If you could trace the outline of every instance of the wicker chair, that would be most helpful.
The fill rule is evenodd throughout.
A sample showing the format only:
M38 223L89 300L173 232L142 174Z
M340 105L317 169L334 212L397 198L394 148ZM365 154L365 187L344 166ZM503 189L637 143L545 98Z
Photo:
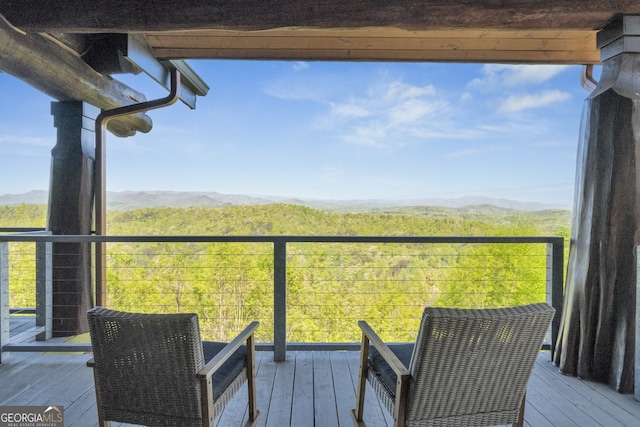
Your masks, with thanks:
M93 353L93 359L86 363L93 368L99 421L99 426L109 426L111 421L152 426L213 426L215 417L244 382L248 380L249 421L246 425L254 425L259 413L256 408L254 331L260 323L254 321L230 343L201 342L197 314L149 314L127 313L96 307L87 312Z
M394 426L483 426L513 423L523 425L525 393L529 378L555 310L546 304L496 309L466 309L428 308L424 310L416 343L386 345L365 321L359 321L363 333L361 350L360 373L355 408L351 413L356 426L365 426L363 416L366 381L370 382L377 395L394 417Z

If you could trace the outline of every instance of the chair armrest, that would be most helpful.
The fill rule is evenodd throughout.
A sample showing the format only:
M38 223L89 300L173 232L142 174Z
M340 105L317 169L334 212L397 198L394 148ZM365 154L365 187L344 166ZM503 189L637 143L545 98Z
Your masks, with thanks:
M256 321L251 323L229 343L213 358L196 374L201 378L205 378L209 379L217 369L219 369L230 356L246 341L248 342L253 339L255 329L259 326L259 322Z
M367 340L377 349L379 353L397 375L396 392L393 417L394 417L394 426L405 426L406 402L409 381L411 377L409 370L397 357L365 321L358 321L359 326L363 332L363 347ZM358 392L357 399L358 403L356 408L353 412L353 416L357 426L363 425L363 420L362 416L364 401L363 403L364 390ZM361 375L366 372L366 368L361 365ZM359 388L364 386L362 379ZM360 364L367 363L364 359Z
M399 378L406 378L410 376L410 372L391 350L388 346L375 332L368 324L366 321L358 320L358 325L373 346L377 349L380 354L393 370Z

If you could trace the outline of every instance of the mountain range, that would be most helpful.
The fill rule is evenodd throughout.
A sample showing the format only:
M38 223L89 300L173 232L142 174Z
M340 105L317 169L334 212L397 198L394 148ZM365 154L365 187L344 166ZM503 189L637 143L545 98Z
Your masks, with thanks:
M481 197L439 198L405 199L330 200L279 197L275 196L258 196L231 194L224 194L215 192L141 191L124 191L122 192L107 192L107 203L108 209L121 211L153 207L222 207L234 205L259 205L276 203L301 205L318 209L345 211L367 211L397 207L434 206L434 207L463 208L473 206L491 206L499 208L521 211L536 211L556 209L567 209L566 206ZM26 193L0 195L0 205L39 204L46 204L48 200L48 191L35 190Z

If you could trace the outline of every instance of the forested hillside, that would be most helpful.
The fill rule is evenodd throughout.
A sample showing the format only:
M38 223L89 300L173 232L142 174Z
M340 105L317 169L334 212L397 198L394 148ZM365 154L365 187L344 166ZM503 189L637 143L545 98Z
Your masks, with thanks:
M542 301L545 297L545 245L521 244L462 245L444 244L299 244L287 245L288 341L357 341L355 321L362 318L370 321L384 336L394 340L412 340L423 307L430 305L477 307L500 306ZM125 310L164 312L193 311L200 315L203 335L211 339L224 339L251 320L261 320L259 340L273 341L273 249L270 244L246 243L141 243L137 244L108 244L108 305ZM551 235L569 237L569 211L520 212L486 206L456 209L421 207L376 210L368 213L347 213L314 209L295 205L272 204L255 206L232 206L221 208L154 208L109 212L108 233L114 235L276 235L461 236L520 236ZM33 257L32 248L12 252L12 306L34 305L30 275L20 276L17 271L28 271ZM46 226L46 206L41 205L0 206L0 226Z
M271 204L254 206L232 206L220 208L147 208L134 210L110 212L108 218L109 234L156 234L199 235L210 234L231 235L254 234L321 235L504 235L508 234L521 235L532 231L536 234L569 236L570 211L557 210L522 212L488 206L476 206L461 208L425 207L405 207L381 210L372 208L370 212L348 213L314 209L298 205ZM46 205L0 205L0 227L19 226L46 227Z

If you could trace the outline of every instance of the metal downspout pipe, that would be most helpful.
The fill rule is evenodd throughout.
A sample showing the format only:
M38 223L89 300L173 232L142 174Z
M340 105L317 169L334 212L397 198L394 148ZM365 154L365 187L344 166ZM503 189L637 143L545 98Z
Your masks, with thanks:
M594 91L598 83L593 77L593 64L584 65L580 78L581 85L586 91L590 93Z
M171 84L170 93L167 97L103 111L97 117L95 123L95 166L95 232L96 236L106 235L106 170L105 155L106 125L109 120L118 117L147 111L171 105L179 99L180 83L180 72L174 68L170 68ZM95 242L95 304L99 306L106 306L106 242Z

